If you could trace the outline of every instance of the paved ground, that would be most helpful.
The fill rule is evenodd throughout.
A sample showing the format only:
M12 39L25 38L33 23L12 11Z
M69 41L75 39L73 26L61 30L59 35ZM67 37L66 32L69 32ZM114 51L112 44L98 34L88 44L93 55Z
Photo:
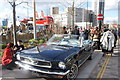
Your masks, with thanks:
M120 76L119 72L120 66L119 64L120 60L119 62L120 54L120 40L117 42L119 42L114 50L114 54L110 59L105 72L103 76L103 78L119 78L120 80Z
M120 73L119 75L120 69L120 61L119 63L120 59L120 40L119 40L116 47L115 46L113 56L109 55L109 54L101 58L101 59L98 64L95 68L91 74L89 78L97 78L97 77L100 73L101 70L102 75L99 77L98 78L106 79L110 80L109 79L113 80L117 80L120 79ZM105 67L104 65L105 61L106 61L106 62L107 63ZM108 56L110 56L108 60L107 60ZM104 68L102 70L102 66L104 66Z
M98 63L101 58L102 58L102 54L100 50L96 50L93 54L94 54L93 57L93 59L91 60L89 60L80 67L80 72L79 70L78 78L90 78L88 77L92 74L91 73L94 69Z

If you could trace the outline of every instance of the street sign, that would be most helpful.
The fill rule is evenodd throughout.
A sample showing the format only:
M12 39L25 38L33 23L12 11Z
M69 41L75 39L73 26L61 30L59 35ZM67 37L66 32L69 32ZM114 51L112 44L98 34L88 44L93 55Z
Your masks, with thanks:
M97 17L98 20L103 20L103 18L104 18L102 14L98 14Z

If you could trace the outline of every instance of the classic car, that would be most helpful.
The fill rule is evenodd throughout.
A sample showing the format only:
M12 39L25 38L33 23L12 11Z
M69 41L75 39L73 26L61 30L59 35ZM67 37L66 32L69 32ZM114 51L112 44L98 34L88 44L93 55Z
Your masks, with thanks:
M38 74L41 75L47 75L49 77L65 79L70 80L70 79L74 79L76 78L78 73L78 69L87 59L91 59L92 58L92 54L94 50L93 49L93 45L92 40L84 40L82 36L75 35L63 34L54 34L48 41L46 44L40 45L30 48L17 52L17 61L15 62L18 66L22 68Z

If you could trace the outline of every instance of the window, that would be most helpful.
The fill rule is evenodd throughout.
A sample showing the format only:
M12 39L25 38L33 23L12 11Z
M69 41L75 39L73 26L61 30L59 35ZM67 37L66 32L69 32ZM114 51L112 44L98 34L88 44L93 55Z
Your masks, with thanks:
M54 20L51 18L49 18L49 20Z
M46 18L43 18L43 20L46 20Z

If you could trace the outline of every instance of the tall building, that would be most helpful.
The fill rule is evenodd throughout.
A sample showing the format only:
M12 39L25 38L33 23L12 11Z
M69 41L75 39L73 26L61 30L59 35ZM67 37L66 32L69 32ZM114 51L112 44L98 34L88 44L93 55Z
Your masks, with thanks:
M98 13L99 4L98 0L93 0L92 3L92 9L96 16Z
M118 23L120 29L120 0L118 3Z
M99 12L98 13L99 7L99 0L93 0L92 5L92 9L95 15L93 17L94 22L93 20L94 27L95 26L97 26L98 22L97 24L98 20L97 22L97 16Z
M51 10L51 14L59 14L59 7L52 7Z
M98 14L103 14L104 15L104 3L105 3L105 0L93 0L93 2L92 2L92 9L93 11L96 16L93 17L95 21L92 21L96 23L96 27L99 24L99 20L97 20L97 16ZM102 20L102 23L104 23L104 19ZM96 20L95 19L96 18ZM96 21L96 22L95 21Z
M83 8L74 8L74 21L75 25L79 23L86 22L90 22L93 23L91 22L96 21L92 19L96 19L92 17L96 16L95 15L93 11L91 10L87 10ZM73 11L72 7L68 7L65 11L65 12L57 14L52 14L50 15L54 18L54 22L56 23L59 23L60 26L69 26L67 27L72 26L72 23L73 19L71 18L73 18L73 14L72 9ZM96 22L94 22L93 26L95 23Z

